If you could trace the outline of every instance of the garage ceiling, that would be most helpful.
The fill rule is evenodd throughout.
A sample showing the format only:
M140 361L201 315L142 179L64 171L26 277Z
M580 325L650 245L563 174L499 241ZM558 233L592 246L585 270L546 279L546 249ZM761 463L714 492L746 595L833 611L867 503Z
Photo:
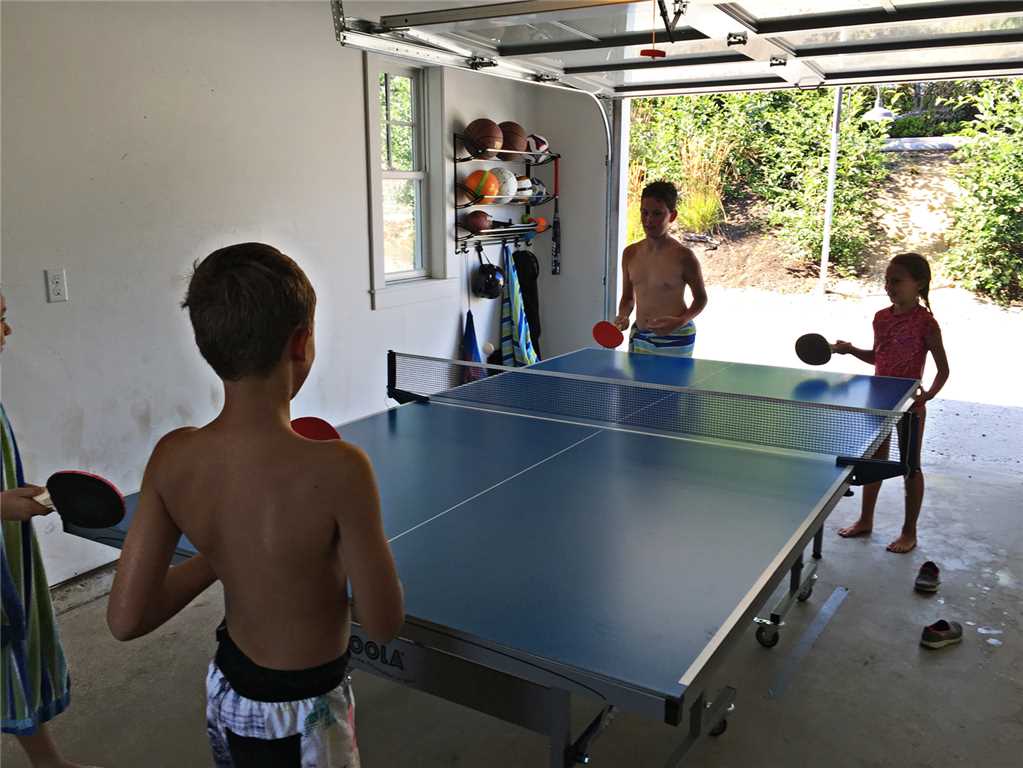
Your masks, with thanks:
M545 0L465 5L417 3L415 11L362 19L345 16L343 2L332 2L337 36L342 43L431 63L470 68L518 79L556 83L606 98L800 87L804 88L861 83L1023 76L1023 2L965 2L925 0L743 0L724 4L700 0ZM640 53L653 46L664 54L656 59Z

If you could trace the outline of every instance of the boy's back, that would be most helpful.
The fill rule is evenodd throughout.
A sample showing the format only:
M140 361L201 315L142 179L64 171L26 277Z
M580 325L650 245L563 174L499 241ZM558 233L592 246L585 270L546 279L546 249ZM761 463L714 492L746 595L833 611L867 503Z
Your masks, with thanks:
M350 623L348 584L358 604L360 623L371 638L385 643L397 633L403 620L403 595L381 520L378 490L369 461L359 449L340 440L312 441L291 430L289 402L303 386L316 356L313 335L316 293L298 264L269 245L246 243L217 250L195 267L185 301L200 352L224 383L224 404L219 416L203 428L180 428L160 439L147 466L136 512L125 540L110 598L107 621L115 637L128 640L157 628L218 578L224 585L226 622L218 632L218 648L206 674L207 726L215 765L331 766L358 768L354 732L354 700L347 672ZM169 567L174 548L183 531L200 552L181 565Z
M257 664L276 669L300 669L325 663L343 654L348 643L349 617L346 570L338 517L362 515L375 494L367 461L360 450L341 441L317 442L301 437L285 426L223 424L219 419L204 428L177 430L162 441L152 482L165 503L169 516L208 560L224 587L227 626L235 643Z

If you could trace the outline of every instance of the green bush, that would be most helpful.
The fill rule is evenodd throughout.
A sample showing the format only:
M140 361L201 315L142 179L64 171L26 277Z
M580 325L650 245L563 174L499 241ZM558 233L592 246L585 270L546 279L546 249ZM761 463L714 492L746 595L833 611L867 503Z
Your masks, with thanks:
M945 267L950 274L961 279L967 287L1004 304L1023 297L1023 80L992 81L983 81L978 92L970 97L978 110L977 117L962 130L964 134L974 137L974 141L957 152L958 165L954 174L965 193L955 208L950 236L952 246L945 260Z
M756 140L763 178L752 190L771 203L770 222L780 226L779 234L793 246L795 262L811 268L820 261L830 148L830 126L834 100L833 92L786 92L765 112L766 122ZM841 124L829 261L839 274L853 274L861 268L876 219L873 192L887 175L882 152L885 124L863 121L862 116L870 107L872 94L868 88L845 91Z
M769 223L780 228L779 232L792 246L792 266L805 269L818 266L823 242L823 215L827 181L825 168L822 173L808 175L795 191L785 197L785 205L775 205L768 217ZM833 210L829 252L829 269L841 275L855 274L860 268L871 239L872 212L867 211L860 200L836 179L835 201Z
M644 231L642 226L640 197L644 176L643 169L632 164L629 169L627 198L628 202L627 213L627 243L637 242L645 237Z
M959 121L947 121L938 119L931 115L909 115L892 120L888 135L893 138L926 137L942 136L958 132L964 125Z
M710 136L730 149L720 166L721 187L726 201L751 192L770 205L769 222L779 227L779 234L792 245L794 261L809 267L819 262L830 143L830 124L834 98L833 91L770 91L764 92L637 99L632 102L631 166L641 178L681 180L687 175L677 148L690 136ZM847 274L859 268L875 216L870 192L886 175L881 149L886 125L866 122L860 118L872 104L873 89L846 89L845 94L831 251L836 270Z
M882 87L882 101L894 111L908 116L925 115L935 121L945 121L955 125L974 119L976 110L967 98L977 93L981 81L973 80L965 81L938 81L926 83L907 83L895 86Z
M700 233L711 233L724 218L722 170L732 148L730 143L713 134L694 134L682 138L677 148L681 159L681 176L679 183L678 225L686 231Z
M720 196L712 191L702 190L688 192L679 199L677 223L683 231L697 233L711 233L723 219L724 213Z
M672 180L678 184L687 176L687 155L678 149L694 137L713 137L720 146L728 146L719 170L721 185L726 199L742 191L747 185L747 177L757 172L757 166L753 146L756 118L752 111L746 111L755 105L748 97L763 94L721 94L710 96L681 96L633 99L631 105L630 166L639 174L641 182L662 179Z

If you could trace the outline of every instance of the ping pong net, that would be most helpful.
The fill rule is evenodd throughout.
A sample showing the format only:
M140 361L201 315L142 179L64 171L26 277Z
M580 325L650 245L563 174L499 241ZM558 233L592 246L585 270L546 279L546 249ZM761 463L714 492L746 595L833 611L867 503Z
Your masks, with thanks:
M390 352L388 356L388 396L402 403L412 401L440 403L510 414L655 434L814 453L834 456L840 465L854 466L852 482L858 484L908 473L914 452L908 448L916 433L909 413L812 402L756 395L613 379L534 368L516 368ZM900 461L871 460L877 448L894 432L898 439Z

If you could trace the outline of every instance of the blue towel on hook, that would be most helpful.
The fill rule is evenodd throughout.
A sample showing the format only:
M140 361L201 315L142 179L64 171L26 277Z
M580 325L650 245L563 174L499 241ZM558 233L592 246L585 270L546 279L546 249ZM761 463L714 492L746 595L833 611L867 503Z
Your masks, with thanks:
M502 243L502 256L505 278L505 284L502 299L501 324L501 345L502 363L506 366L521 366L534 364L539 360L533 347L521 292L517 271L511 255L511 247L506 243Z
M462 358L464 362L482 363L472 312L468 310L466 314L462 343ZM483 378L485 371L481 368L475 368L465 367L462 374L462 383L468 383Z

